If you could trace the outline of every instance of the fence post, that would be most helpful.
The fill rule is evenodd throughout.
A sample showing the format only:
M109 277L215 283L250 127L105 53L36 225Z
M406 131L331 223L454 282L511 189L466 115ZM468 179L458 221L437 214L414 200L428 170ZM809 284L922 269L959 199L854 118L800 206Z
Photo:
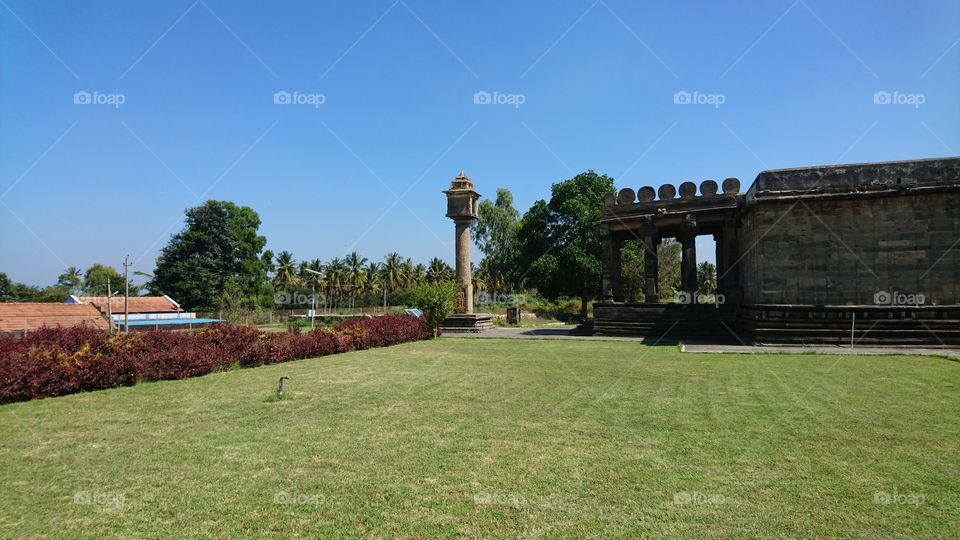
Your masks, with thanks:
M854 312L853 311L852 316L851 332L850 343L850 347L854 349L854 337L855 329L856 313Z

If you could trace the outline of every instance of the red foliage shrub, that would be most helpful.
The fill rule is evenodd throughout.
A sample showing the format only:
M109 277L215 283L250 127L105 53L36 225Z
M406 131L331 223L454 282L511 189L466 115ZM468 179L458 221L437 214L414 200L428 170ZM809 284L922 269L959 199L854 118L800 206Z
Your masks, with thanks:
M433 336L425 320L421 317L416 317L405 315L393 315L394 316L371 317L354 317L345 320L334 327L334 331L350 332L351 338L362 328L364 348L385 346L410 341L427 339Z
M0 338L0 404L135 384L139 381L178 379L203 375L238 364L244 367L251 367L430 338L431 334L423 319L404 315L391 315L373 318L350 318L337 325L333 330L317 329L303 333L297 330L281 333L263 333L251 327L218 324L194 333L155 331L113 336L99 330L81 327L40 329L22 338Z

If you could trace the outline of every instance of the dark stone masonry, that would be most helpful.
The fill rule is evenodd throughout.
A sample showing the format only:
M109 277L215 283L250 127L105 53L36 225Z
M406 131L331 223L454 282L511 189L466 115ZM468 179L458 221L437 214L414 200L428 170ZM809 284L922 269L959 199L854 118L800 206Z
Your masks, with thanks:
M676 339L754 343L812 343L918 345L946 346L960 341L960 157L897 162L842 165L762 171L745 194L736 179L726 179L720 187L710 179L697 186L691 182L662 186L656 198L653 188L625 189L606 200L599 229L603 247L603 301L594 305L595 329L598 334L645 335L652 339ZM620 246L626 241L638 241L645 249L645 303L625 303L620 274ZM695 236L712 235L716 242L719 305L698 303ZM675 238L682 244L681 287L677 298L663 298L658 288L657 245L665 238Z

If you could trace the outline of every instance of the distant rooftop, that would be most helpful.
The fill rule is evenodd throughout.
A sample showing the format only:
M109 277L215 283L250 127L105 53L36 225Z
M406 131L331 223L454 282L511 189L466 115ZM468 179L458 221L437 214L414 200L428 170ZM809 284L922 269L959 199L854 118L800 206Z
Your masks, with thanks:
M104 330L109 328L108 322L92 304L28 303L8 302L10 303L0 303L0 333L11 333L18 334L35 330L44 327L67 327L85 325Z
M130 314L139 313L175 313L184 311L179 305L167 296L131 296L129 300L129 310ZM106 296L72 296L67 299L66 303L80 303L93 305L103 314L107 314L108 301ZM113 314L120 314L124 312L124 297L115 295L110 303L110 309Z

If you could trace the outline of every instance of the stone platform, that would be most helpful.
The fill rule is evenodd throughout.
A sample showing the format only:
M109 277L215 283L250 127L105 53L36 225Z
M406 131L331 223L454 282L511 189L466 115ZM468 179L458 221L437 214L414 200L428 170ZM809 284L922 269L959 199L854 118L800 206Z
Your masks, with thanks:
M488 313L476 313L468 314L454 314L447 317L440 326L441 333L474 333L483 331L494 328L492 320L492 315Z
M652 343L693 342L738 344L745 342L736 332L736 308L730 305L691 305L672 303L595 303L593 307L595 335L606 336L640 336Z
M740 305L737 312L738 330L751 337L754 343L764 345L780 345L784 344L803 345L811 344L846 345L853 343L860 346L950 347L960 345L960 305L903 306L885 305L850 305L842 306L766 304Z

